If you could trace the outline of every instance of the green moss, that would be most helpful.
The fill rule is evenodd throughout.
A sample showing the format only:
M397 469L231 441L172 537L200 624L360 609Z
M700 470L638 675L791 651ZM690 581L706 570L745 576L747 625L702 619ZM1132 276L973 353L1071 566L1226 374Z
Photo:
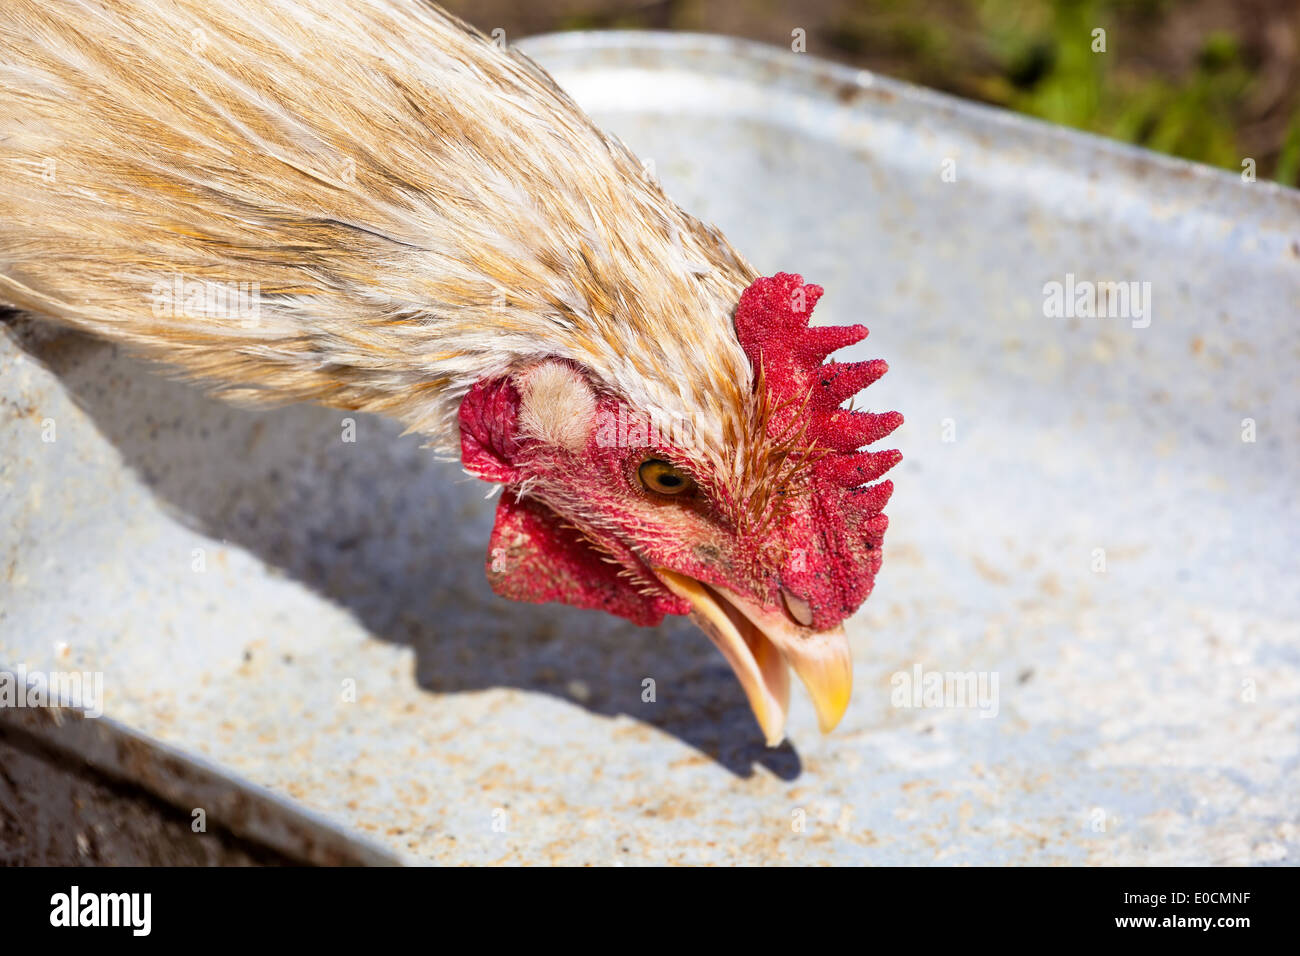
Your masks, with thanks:
M1292 186L1300 185L1300 107L1298 107L1292 116L1276 169L1276 179L1281 183Z
M974 3L985 50L996 65L997 73L968 86L976 95L1051 122L1131 142L1188 159L1239 170L1241 161L1236 129L1256 80L1238 37L1219 30L1204 36L1189 74L1173 80L1144 63L1144 51L1132 49L1145 33L1158 28L1160 18L1169 14L1170 4L1156 0L1140 3L1097 0L980 0ZM1284 152L1277 173L1295 179L1300 150L1293 124L1290 152Z

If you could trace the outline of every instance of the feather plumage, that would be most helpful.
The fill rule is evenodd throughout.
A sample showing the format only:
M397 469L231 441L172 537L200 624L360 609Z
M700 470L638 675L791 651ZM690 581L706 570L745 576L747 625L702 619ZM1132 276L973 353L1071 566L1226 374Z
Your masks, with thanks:
M730 313L754 272L717 232L676 208L623 145L597 130L540 68L430 5L412 0L262 0L250 6L237 0L8 0L0 12L0 300L65 321L179 366L232 398L314 402L394 416L447 452L456 447L456 405L474 382L545 354L577 361L606 386L657 419L690 420L708 458L720 464L745 430L750 370L730 328Z

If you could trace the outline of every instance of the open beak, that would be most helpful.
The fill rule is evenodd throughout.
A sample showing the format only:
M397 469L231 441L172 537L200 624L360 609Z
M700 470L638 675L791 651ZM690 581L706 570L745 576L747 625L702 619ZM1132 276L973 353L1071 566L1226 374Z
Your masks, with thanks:
M789 698L788 667L792 666L808 690L817 711L821 731L826 734L837 725L848 705L852 684L852 665L850 649L842 627L819 632L800 626L783 615L766 612L727 589L714 587L691 577L662 568L653 569L670 592L692 604L694 620L722 652L742 685L768 746L778 746L784 738Z

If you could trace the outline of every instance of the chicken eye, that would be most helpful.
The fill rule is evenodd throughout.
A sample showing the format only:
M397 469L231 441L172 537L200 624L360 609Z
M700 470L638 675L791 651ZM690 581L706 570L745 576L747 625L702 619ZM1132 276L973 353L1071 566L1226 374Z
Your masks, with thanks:
M668 496L677 496L689 492L696 485L690 477L668 462L658 459L648 459L639 466L637 475L644 488L657 494Z

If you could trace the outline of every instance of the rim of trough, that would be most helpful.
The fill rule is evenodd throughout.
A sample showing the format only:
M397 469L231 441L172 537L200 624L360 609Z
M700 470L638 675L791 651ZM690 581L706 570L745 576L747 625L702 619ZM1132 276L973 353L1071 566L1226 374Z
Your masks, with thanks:
M616 69L650 68L666 65L708 76L749 81L764 80L776 89L799 92L849 111L882 112L899 108L914 109L952 120L973 138L992 132L1008 137L1008 145L1029 147L1068 167L1071 154L1085 153L1120 163L1120 172L1154 192L1171 190L1188 199L1187 185L1195 184L1198 199L1254 204L1260 213L1300 217L1300 190L1267 179L1243 180L1240 173L1175 156L924 87L871 71L748 39L708 33L629 30L598 30L545 33L520 39L516 46L549 71L588 67L581 56L620 53L626 58L603 64ZM642 111L654 108L654 95L627 104L627 108ZM1284 227L1289 231L1300 231L1295 221ZM769 77L756 76L756 69L769 72Z

